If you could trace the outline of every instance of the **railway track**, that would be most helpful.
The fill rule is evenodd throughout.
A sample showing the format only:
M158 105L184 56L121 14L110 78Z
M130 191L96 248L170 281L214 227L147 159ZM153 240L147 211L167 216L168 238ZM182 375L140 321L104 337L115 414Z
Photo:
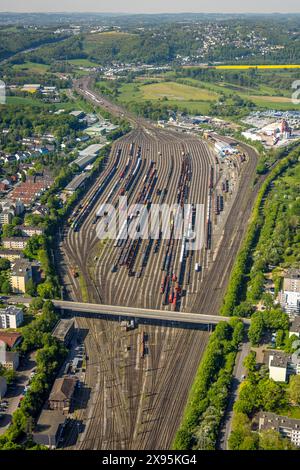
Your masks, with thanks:
M118 323L77 317L78 327L89 331L85 341L86 350L89 357L85 388L91 390L92 414L81 408L76 419L84 421L85 427L83 435L79 435L76 445L67 442L65 446L69 449L88 450L97 450L164 449L169 448L179 424L193 378L197 369L199 360L205 349L209 336L206 331L173 328L165 326L140 325L137 329L124 333ZM145 336L146 351L143 360L139 353L139 340L142 330ZM125 351L124 344L131 347Z
M155 178L152 182L151 203L159 203L162 199L161 194L163 190L164 203L171 205L177 202L174 196L177 192L178 183L180 176L183 149L188 153L192 163L193 173L190 197L193 201L186 199L185 202L191 202L206 205L208 173L212 161L212 157L202 142L193 138L187 138L184 143L178 136L170 136L163 133L162 142L159 143L139 128L125 138L117 142L113 148L110 161L104 173L94 186L104 184L104 188L92 209L88 209L86 215L80 215L81 224L78 230L69 229L65 237L64 251L68 254L69 265L75 265L84 277L88 294L88 301L141 307L162 308L162 299L159 293L160 274L158 266L161 264L166 242L161 240L158 252L154 252L153 243L148 240L141 240L136 248L132 265L135 269L128 277L128 270L121 266L112 273L112 267L118 265L117 261L121 256L119 248L115 246L114 240L108 240L102 253L98 256L97 249L99 242L96 231L95 219L97 210L100 204L109 202L117 207L117 203L123 183L121 175L125 172L132 143L140 150L141 165L138 177L127 194L129 204L139 202L139 195L143 190L143 183L152 164L155 168ZM180 245L179 241L174 239L173 266L174 273L179 271L178 260ZM81 203L85 208L93 200L94 196L91 191ZM133 243L127 240L124 253L128 255ZM200 262L204 255L203 251L195 254L195 262ZM74 288L77 296L80 291L79 282L73 279ZM133 169L139 160L133 157L132 163ZM134 276L139 270L142 276Z
M205 143L190 135L182 135L156 128L145 120L129 115L120 107L112 104L89 89L90 81L85 81L76 89L92 102L96 99L112 112L120 116L126 114L134 129L113 144L110 156L103 171L75 209L81 206L80 225L76 231L70 227L64 227L56 257L67 299L145 308L172 309L171 304L162 305L163 297L160 291L162 274L161 267L166 254L168 239L150 245L149 240L140 240L138 248L129 241L125 242L128 257L135 255L131 265L132 277L125 263L112 273L112 268L123 253L121 247L114 246L116 240L98 241L95 219L98 207L107 202L117 207L119 193L137 165L139 147L141 160L138 176L127 190L128 204L136 203L144 192L146 182L154 185L148 203L176 203L184 159L188 154L191 177L186 179L183 197L188 203L203 204L203 218L207 218L209 197L215 197L215 187L210 188L210 175L213 168L213 187L221 177L215 157ZM68 448L87 449L164 449L169 448L179 424L191 385L208 340L208 332L162 326L144 325L131 332L123 333L118 322L78 317L79 327L88 331L85 344L89 359L86 377L86 388L92 390L88 408L79 412L79 417L85 424L85 430L75 446L70 444ZM249 147L243 146L249 156L247 163L239 169L240 178L237 192L220 240L214 240L214 224L210 249L184 253L185 263L180 280L181 294L175 308L185 311L217 314L235 255L242 239L255 195L251 183L255 170L257 156ZM174 239L172 243L172 256L167 274L179 276L181 268L182 241ZM145 335L145 356L140 358L139 341L142 329ZM152 163L155 170L155 184L146 178ZM196 262L203 268L199 273L194 268ZM102 187L99 196L92 203L95 193ZM80 274L79 278L72 275L74 267Z

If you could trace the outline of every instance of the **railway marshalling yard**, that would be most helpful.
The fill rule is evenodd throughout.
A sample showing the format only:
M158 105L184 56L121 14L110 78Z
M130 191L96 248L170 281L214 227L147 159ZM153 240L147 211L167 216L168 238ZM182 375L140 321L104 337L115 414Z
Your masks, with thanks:
M246 156L245 162L234 156L221 162L206 143L191 135L183 135L156 128L150 124L136 121L133 131L114 143L109 157L102 172L75 209L71 225L67 225L61 235L57 254L64 288L64 296L68 299L102 304L198 313L217 314L233 262L248 220L255 193L252 183L256 165L256 153L248 147L242 146ZM84 335L85 348L88 358L84 381L71 422L67 449L166 449L170 447L181 418L191 385L209 337L208 327L197 329L177 324L140 322L133 328L127 328L118 321L82 316L78 316L77 323ZM97 212L101 204L109 203L117 207L119 195L126 195L129 204L140 204L148 208L153 204L196 204L203 204L203 248L197 251L189 251L188 242L177 239L149 239L99 240L97 233ZM129 224L136 224L143 215L141 211L132 215ZM84 423L83 433L77 433L77 421ZM195 220L195 209L191 208L190 219L192 226ZM96 99L96 95L90 93L89 100ZM175 225L170 216L170 230Z

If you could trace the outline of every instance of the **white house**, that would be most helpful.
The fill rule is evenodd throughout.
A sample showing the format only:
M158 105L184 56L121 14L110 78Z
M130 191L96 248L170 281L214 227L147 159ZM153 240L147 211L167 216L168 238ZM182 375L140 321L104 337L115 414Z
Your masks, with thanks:
M14 306L7 306L6 308L2 309L0 309L0 329L15 328L17 328L22 325L23 321L23 313L22 309L19 308Z
M272 352L269 356L269 377L275 381L278 382L286 382L287 378L288 359L287 355L279 351L272 351Z
M290 269L284 278L283 287L282 291L280 292L279 299L280 303L282 307L287 313L292 315L296 314L300 314L300 269Z
M294 335L300 337L300 317L297 316L292 323L290 328L289 331L289 337L293 336Z
M286 382L289 376L295 374L300 376L300 359L297 352L289 355L281 351L271 351L267 354L269 355L268 359L269 371L269 378L270 378L277 382Z

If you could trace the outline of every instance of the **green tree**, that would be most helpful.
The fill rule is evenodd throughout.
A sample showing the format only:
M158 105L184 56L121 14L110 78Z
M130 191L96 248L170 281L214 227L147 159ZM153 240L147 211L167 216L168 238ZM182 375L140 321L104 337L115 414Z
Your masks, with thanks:
M38 297L33 299L32 300L30 304L30 311L36 314L43 308L44 302L42 298Z
M267 411L274 411L278 408L287 405L286 400L283 388L279 383L275 382L271 379L267 378L267 379L260 380L257 386L261 399L262 408Z
M247 380L241 383L239 390L239 398L236 402L234 406L234 410L239 413L244 413L242 414L250 415L254 410L258 409L261 403L261 399L259 391L256 384L251 382Z
M10 269L11 265L10 261L9 260L4 258L0 258L0 271L5 271Z
M232 431L230 435L228 444L230 450L250 450L257 449L258 445L258 438L257 434L252 432L251 427L251 421L246 414L239 412L235 412L233 417L232 424Z
M1 289L2 293L8 295L6 294L10 294L12 291L11 285L9 281L7 280L5 280L2 284Z
M243 364L244 366L248 372L255 372L257 367L256 360L256 353L253 351L251 351L245 358Z
M38 285L37 288L37 293L39 297L46 299L51 299L55 298L56 292L56 290L54 286L51 281L47 280L43 283Z
M295 405L300 405L300 375L295 375L290 377L289 385L288 390L288 395L292 403L297 404Z
M296 449L296 447L286 438L281 437L279 433L275 430L265 430L260 432L259 439L259 449L262 450L289 450Z
M250 340L252 345L258 345L260 342L263 334L264 328L264 323L262 315L261 315L259 311L258 313L252 316L252 320L250 325L248 334L249 340Z
M12 220L12 224L13 226L17 226L22 224L22 218L18 217L19 216L14 216Z
M33 280L31 279L27 282L26 289L26 293L31 296L34 297L36 294L36 286Z

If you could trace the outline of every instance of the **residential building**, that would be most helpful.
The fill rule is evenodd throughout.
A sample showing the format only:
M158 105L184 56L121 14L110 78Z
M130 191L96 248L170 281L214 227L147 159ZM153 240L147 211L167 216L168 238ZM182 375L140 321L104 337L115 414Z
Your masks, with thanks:
M7 390L7 382L5 378L6 377L0 376L0 400L4 398L6 394Z
M19 354L18 352L6 351L0 351L0 364L6 369L15 371L18 369L19 365Z
M14 216L14 211L7 209L6 209L0 212L0 224L3 225L7 224L11 224L12 220Z
M5 343L7 349L8 348L10 350L14 349L14 347L18 346L21 342L23 337L22 337L21 333L17 332L7 331L0 331L0 342Z
M66 346L68 346L74 335L75 329L75 324L74 319L61 319L57 324L54 329L51 335L60 341Z
M291 315L300 314L300 269L290 269L284 278L283 284L283 288L279 295L279 300L281 305L285 312Z
M8 185L4 182L0 182L0 191L3 192L8 190L9 189L9 185Z
M43 216L43 217L49 214L49 209L46 207L45 206L36 204L32 211L32 214L37 215Z
M44 409L41 413L38 420L36 427L33 433L33 439L36 444L45 445L51 449L55 449L58 445L63 430L65 425L66 419L61 411L50 410Z
M22 325L23 321L23 311L19 308L11 305L0 309L0 329L15 328L17 328Z
M294 335L300 337L300 318L298 315L293 321L290 327L289 332L289 337L293 336Z
M294 445L300 447L300 420L277 415L275 413L267 412L260 412L258 416L259 425L259 431L268 430L274 430L280 433L282 437L288 438Z
M51 393L49 397L49 408L52 410L59 410L65 413L69 413L72 403L74 393L77 381L77 378L73 376L59 378L55 380Z
M19 250L0 250L0 258L4 258L10 260L8 261L13 261L17 259L20 259L24 257L24 254Z
M0 207L2 211L7 210L12 211L14 215L21 215L24 211L24 205L18 198L15 200L9 199L1 200L0 203Z
M283 290L286 291L300 292L300 269L296 269L292 268L288 270L287 274L284 278L283 285Z
M7 238L3 238L2 242L4 247L4 248L14 250L21 250L25 249L28 242L28 238L24 237L9 237Z
M281 351L273 350L267 352L269 371L269 377L277 382L286 382L289 376L293 374L300 375L300 359L297 354L297 353L289 355Z
M269 361L269 377L275 381L278 382L286 382L287 378L288 358L288 356L284 353L277 351L272 351L272 355L270 352Z
M26 293L27 283L31 280L33 275L32 270L32 266L30 262L24 259L20 259L15 262L12 267L11 272L11 283L12 289L14 293Z
M48 189L49 189L52 183L53 183L53 179L46 177L34 177L32 180L28 179L27 181L22 183L17 186L15 186L11 193L11 199L15 201L16 200L21 200L24 205L30 205L38 198Z
M44 229L40 227L36 227L30 226L22 225L20 226L16 226L16 229L19 229L24 237L31 237L35 235L43 235L44 233Z

